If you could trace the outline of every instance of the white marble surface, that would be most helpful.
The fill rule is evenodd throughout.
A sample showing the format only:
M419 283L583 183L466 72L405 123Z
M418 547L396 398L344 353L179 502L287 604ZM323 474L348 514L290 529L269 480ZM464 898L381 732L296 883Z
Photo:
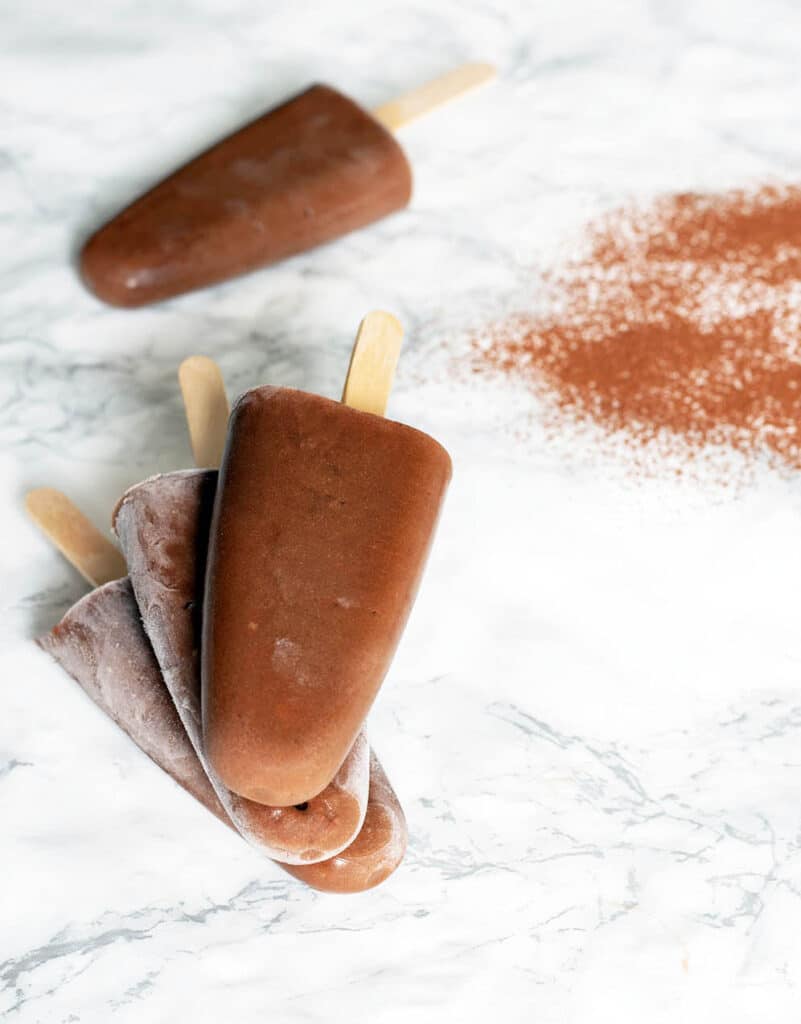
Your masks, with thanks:
M465 352L468 329L520 302L537 287L532 267L547 264L590 215L632 195L800 176L801 162L800 6L791 0L480 2L135 2L84 5L6 0L0 7L0 422L2 605L0 668L0 1016L11 1022L291 1021L559 1021L784 1021L797 1019L801 968L801 483L764 473L727 493L698 483L634 482L591 451L568 451L541 438L527 399L509 387L455 379L446 361ZM412 837L407 865L377 892L347 899L314 895L260 860L157 772L30 642L83 593L84 585L25 522L20 503L30 485L62 486L102 523L123 487L150 473L189 462L175 374L179 360L197 350L220 359L232 391L266 380L337 394L356 322L371 307L395 310L409 330L392 413L432 431L452 449L457 473L421 599L371 722L371 736L407 808ZM314 78L330 80L370 105L470 57L498 61L500 83L403 134L417 177L411 210L354 237L230 285L133 314L103 307L80 287L69 259L82 235L155 177L204 143Z

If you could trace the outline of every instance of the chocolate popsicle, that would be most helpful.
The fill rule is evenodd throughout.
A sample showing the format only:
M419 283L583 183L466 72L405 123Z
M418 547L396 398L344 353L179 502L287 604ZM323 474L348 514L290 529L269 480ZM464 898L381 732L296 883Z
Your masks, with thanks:
M406 206L411 196L411 169L391 131L493 77L494 69L485 64L466 64L370 112L327 85L315 85L251 122L187 163L100 228L84 245L79 262L85 283L104 301L123 307L139 306L219 282L301 252L351 232Z
M181 723L143 630L130 582L125 578L97 588L72 607L52 631L37 641L151 760L230 828L234 829ZM406 822L396 796L377 759L372 756L371 781L366 817L361 832L350 846L330 860L284 868L296 878L321 891L355 893L376 886L397 868L403 858L407 840Z
M200 614L209 526L217 478L215 471L189 470L153 477L129 489L120 500L113 515L113 523L128 563L128 570L144 626L154 650L164 678L190 740L202 762L226 810L240 832L282 863L306 864L331 857L349 845L361 830L367 805L369 782L369 747L362 733L322 792L298 807L269 807L228 791L205 760L202 748L200 713Z
M203 645L203 729L207 757L229 788L253 800L280 806L305 802L325 787L356 737L386 673L415 596L451 472L449 455L433 438L408 426L314 395L283 388L263 387L246 392L233 409L214 511L206 581Z
M80 262L83 279L100 299L117 306L139 306L212 284L301 252L371 223L407 205L411 195L411 170L405 155L389 131L347 97L326 85L315 85L229 136L181 168L102 227L85 243Z

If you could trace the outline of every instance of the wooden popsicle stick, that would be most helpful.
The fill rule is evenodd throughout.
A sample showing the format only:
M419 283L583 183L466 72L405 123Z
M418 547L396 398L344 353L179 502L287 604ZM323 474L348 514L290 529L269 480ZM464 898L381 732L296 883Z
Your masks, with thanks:
M179 367L178 375L184 403L195 464L200 468L218 468L222 458L230 409L222 375L219 366L210 358L198 354L184 360Z
M90 584L97 586L124 577L127 572L126 563L119 549L60 491L45 487L28 492L25 500L26 508L31 519Z
M127 572L125 560L118 548L83 514L65 494L52 488L39 488L28 493L25 502L29 516L47 537L92 586L97 586L124 577ZM195 355L184 361L179 370L179 375L195 460L200 468L218 468L227 431L228 401L220 369L212 359Z
M372 115L393 133L409 123L495 77L496 69L488 63L467 63L404 94L372 110Z
M356 409L381 416L385 414L399 356L403 332L400 322L391 314L381 311L374 311L367 314L361 322L351 354L350 363L343 391L342 402Z

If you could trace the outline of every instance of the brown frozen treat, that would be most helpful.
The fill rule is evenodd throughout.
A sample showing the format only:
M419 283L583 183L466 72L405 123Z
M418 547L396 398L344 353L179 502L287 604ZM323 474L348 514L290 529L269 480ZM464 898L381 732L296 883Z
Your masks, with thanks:
M99 587L73 606L51 632L37 641L78 683L89 697L121 728L146 755L225 824L234 829L180 721L143 630L130 583L125 578ZM329 861L282 867L313 888L329 892L358 892L378 884L400 864L406 844L405 819L378 760L371 754L371 781L365 825L351 846Z
M288 389L261 387L245 393L233 410L212 523L204 618L203 655L203 724L206 753L227 787L257 801L279 805L300 803L319 793L336 770L357 735L387 671L416 593L452 468L447 452L428 435L402 424L316 396Z
M228 791L204 760L200 720L200 611L209 526L217 478L217 471L189 470L153 477L134 487L122 497L114 513L114 525L122 545L141 616L166 682L188 735L230 817L242 835L275 860L304 865L325 859L347 847L359 832L366 812L369 784L369 749L365 736L360 733L341 766L322 792L298 807L269 807Z
M161 768L226 824L230 822L191 745L163 681L155 657L142 628L138 609L129 580L122 579L97 588L74 605L52 631L37 641L79 684L91 699Z
M351 100L326 85L315 85L235 132L182 167L99 229L84 245L80 263L85 282L101 299L118 306L139 306L221 281L311 248L369 224L407 205L411 194L411 171L404 153L389 131Z
M357 893L377 886L396 870L404 856L408 839L406 819L399 801L375 755L371 753L370 794L365 822L356 840L342 853L328 860L313 865L295 866L284 866L287 872L318 890L331 893Z

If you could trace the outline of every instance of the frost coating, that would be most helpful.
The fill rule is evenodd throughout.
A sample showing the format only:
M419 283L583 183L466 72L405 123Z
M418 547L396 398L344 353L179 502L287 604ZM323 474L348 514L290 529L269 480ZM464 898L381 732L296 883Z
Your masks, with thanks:
M99 587L74 605L52 631L37 641L78 683L91 699L161 768L226 824L230 821L197 757L174 706L143 628L129 579L122 579Z

